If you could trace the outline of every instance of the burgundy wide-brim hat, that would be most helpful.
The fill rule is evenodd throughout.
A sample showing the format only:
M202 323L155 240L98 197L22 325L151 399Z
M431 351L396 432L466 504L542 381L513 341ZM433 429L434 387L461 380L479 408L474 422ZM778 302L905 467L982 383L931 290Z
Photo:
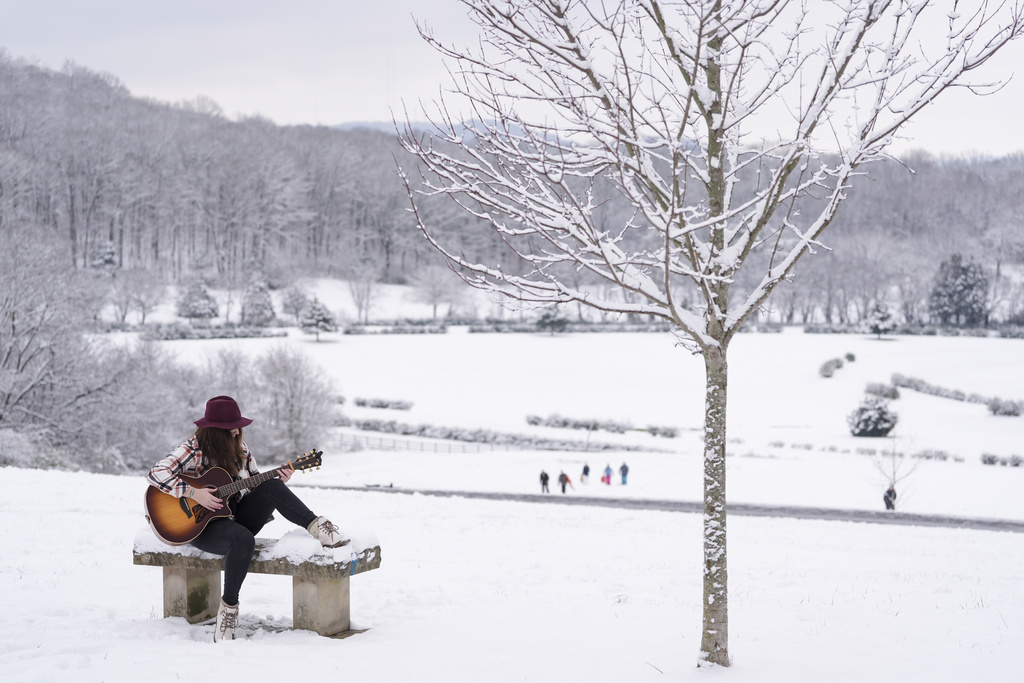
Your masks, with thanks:
M194 422L197 427L202 428L213 427L228 430L244 427L252 423L251 419L243 417L235 400L228 396L218 396L208 400L204 417Z

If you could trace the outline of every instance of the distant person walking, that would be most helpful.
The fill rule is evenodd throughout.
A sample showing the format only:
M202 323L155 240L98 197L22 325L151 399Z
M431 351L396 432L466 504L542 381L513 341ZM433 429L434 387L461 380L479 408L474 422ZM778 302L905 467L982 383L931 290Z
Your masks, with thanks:
M621 481L622 485L627 485L627 477L629 470L628 466L624 462L619 469L621 476Z
M891 484L884 494L883 499L887 510L895 510L895 502L897 495L893 485Z
M611 478L613 472L609 463L604 470L604 474L601 481L607 485L611 485Z
M542 489L542 493L549 493L549 476L547 472L542 469L540 476L540 481Z
M558 481L561 487L562 493L565 494L567 485L574 489L570 477L562 471L558 477Z
M588 484L589 475L590 471L589 464L585 464L582 471L581 480L581 484Z

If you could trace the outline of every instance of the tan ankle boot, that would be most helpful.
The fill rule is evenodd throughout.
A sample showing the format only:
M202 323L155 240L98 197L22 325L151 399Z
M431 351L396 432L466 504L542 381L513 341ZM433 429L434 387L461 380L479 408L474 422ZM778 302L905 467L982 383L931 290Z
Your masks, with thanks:
M350 539L344 537L339 528L323 516L318 516L307 528L308 532L324 546L333 548L343 546L350 542Z
M234 640L234 630L237 624L239 609L238 605L231 606L226 604L222 599L218 612L216 626L214 634L214 642L219 642L225 640Z

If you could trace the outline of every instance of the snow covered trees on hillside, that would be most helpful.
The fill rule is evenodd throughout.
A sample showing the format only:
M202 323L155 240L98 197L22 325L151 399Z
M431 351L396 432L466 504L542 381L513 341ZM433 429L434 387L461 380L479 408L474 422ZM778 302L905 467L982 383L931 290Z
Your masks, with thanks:
M0 231L0 430L14 429L36 444L67 449L69 463L84 467L102 449L111 451L111 442L97 436L104 433L106 415L118 412L115 408L128 367L117 354L89 341L85 336L103 304L103 281L95 279L92 274L70 272L70 267L58 250L41 243L23 226L9 225ZM21 454L21 465L32 466L30 454Z
M478 47L462 49L445 44L423 29L422 36L452 62L455 94L441 101L433 137L407 127L402 143L421 165L415 178L411 168L403 169L414 214L423 234L473 286L523 302L543 305L576 302L611 314L652 316L672 323L684 345L704 358L706 373L704 432L704 585L700 663L729 665L725 463L729 344L744 322L758 312L806 253L825 250L822 238L864 165L881 159L905 123L1024 31L1022 8L1011 2L977 2L969 12L953 1L869 0L811 3L782 0L622 0L608 4L587 0L461 0L483 32ZM444 226L423 209L433 197L447 197L500 237L507 249L499 261L472 259L445 239ZM609 213L610 197L623 197L628 211ZM934 13L944 27L938 33L925 22Z

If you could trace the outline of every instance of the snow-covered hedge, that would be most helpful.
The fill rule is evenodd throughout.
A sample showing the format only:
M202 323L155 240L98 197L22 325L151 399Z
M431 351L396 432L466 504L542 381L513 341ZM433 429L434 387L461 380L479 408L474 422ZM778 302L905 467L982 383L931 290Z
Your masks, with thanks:
M533 426L540 426L592 431L606 431L614 433L624 433L632 428L631 424L607 420L583 419L563 417L557 414L553 414L544 419L539 416L531 415L526 417L527 423Z
M645 428L634 428L629 422L619 422L604 420L569 418L554 414L544 418L533 415L527 416L526 420L528 425L592 431L604 431L621 434L631 430L647 432L654 436L659 436L667 438L675 438L678 434L678 429L670 427L649 426Z
M1024 458L1018 455L1004 456L1000 456L986 453L981 456L982 463L988 465L996 465L1016 467L1020 467L1024 462Z
M868 383L865 389L865 393L872 395L878 396L885 399L894 400L898 399L900 396L897 387L888 384L880 383Z
M411 402L398 400L382 399L376 398L372 399L362 398L354 398L354 406L381 409L410 410L414 404Z
M558 332L571 333L611 333L634 332L666 332L672 329L668 323L656 322L649 323L568 323ZM491 320L481 323L470 324L469 331L473 333L536 333L549 331L544 327L539 325L535 322L516 322Z
M949 399L971 403L985 404L994 415L1007 416L1020 416L1024 410L1024 402L1001 399L997 397L990 397L978 394L967 394L963 391L951 389L930 384L921 379L908 377L898 374L894 374L891 381L894 386L912 389L918 392Z
M964 328L944 327L936 325L912 325L902 324L885 333L891 335L924 336L968 336L973 337L1004 336L1002 332L986 328ZM803 326L804 332L810 334L867 334L872 333L868 325L861 323L810 323ZM1024 337L1024 331L1017 330L1018 335Z
M248 326L195 326L178 323L163 324L147 326L141 333L142 339L159 341L172 340L197 340L247 338L282 337L287 336L287 332L283 330Z
M408 324L397 324L391 325L373 324L371 325L355 325L347 326L344 330L344 334L349 335L374 335L397 334L443 334L447 333L447 327L443 324L436 324L430 325L420 324L416 325Z
M1015 325L1013 326L1007 326L999 328L998 332L1000 337L1007 338L1024 338L1024 327Z
M471 429L430 425L414 425L382 420L345 420L342 426L350 426L360 430L399 435L432 438L474 443L483 443L524 449L579 452L613 450L637 451L650 449L618 444L606 444L591 442L547 439L518 434L503 433L482 429Z

